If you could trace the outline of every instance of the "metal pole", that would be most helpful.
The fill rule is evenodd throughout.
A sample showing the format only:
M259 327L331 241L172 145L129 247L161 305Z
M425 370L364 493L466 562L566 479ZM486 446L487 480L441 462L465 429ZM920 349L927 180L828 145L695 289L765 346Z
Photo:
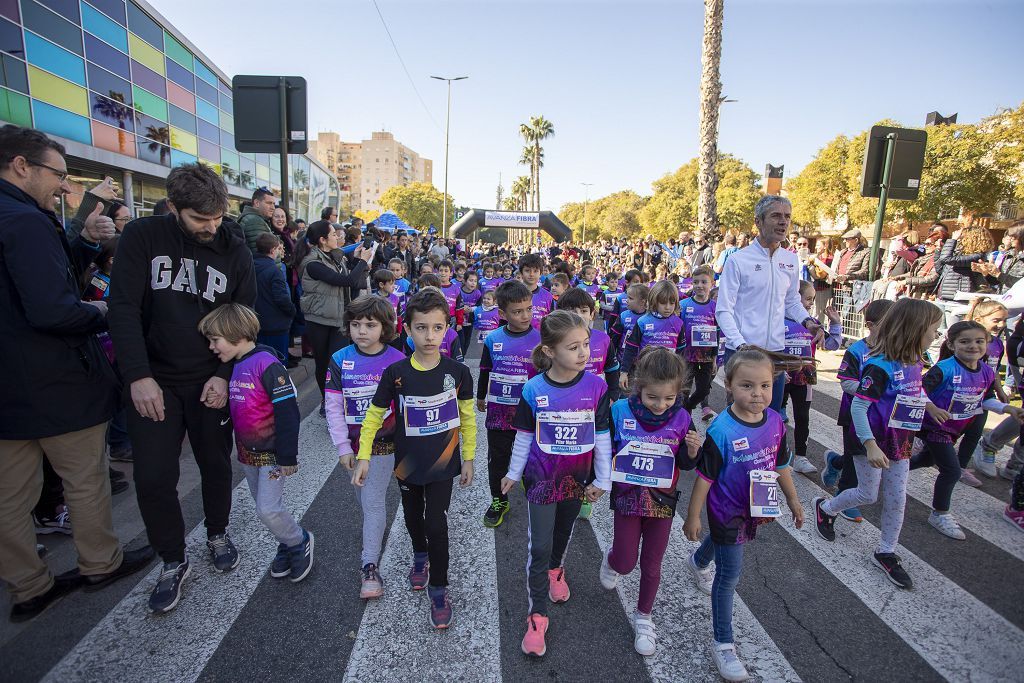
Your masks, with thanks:
M446 82L448 87L445 138L445 161L444 184L443 206L442 235L443 240L447 235L447 212L448 190L449 141L450 118L451 100L451 79Z
M279 93L279 103L281 127L281 164L281 191L280 206L287 214L289 210L289 195L288 144L287 97L287 83L285 77L279 77L278 89Z
M594 183L581 182L580 184L585 185L585 201L583 223L583 227L582 242L585 243L586 232L587 212L588 205L589 199L589 187Z
M886 150L880 189L879 202L876 216L874 233L869 262L869 279L874 280L876 276L876 269L884 219L885 210L890 181L891 169L897 136L894 132L886 135Z

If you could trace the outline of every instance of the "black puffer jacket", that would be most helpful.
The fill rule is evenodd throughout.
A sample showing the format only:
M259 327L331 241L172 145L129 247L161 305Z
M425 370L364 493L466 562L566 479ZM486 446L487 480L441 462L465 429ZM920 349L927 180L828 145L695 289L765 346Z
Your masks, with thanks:
M940 300L952 301L958 291L969 292L977 292L986 284L984 276L971 270L971 263L985 260L985 253L971 254L956 254L956 248L959 240L951 238L945 242L940 254L935 260L936 270L940 270L940 276L937 295Z

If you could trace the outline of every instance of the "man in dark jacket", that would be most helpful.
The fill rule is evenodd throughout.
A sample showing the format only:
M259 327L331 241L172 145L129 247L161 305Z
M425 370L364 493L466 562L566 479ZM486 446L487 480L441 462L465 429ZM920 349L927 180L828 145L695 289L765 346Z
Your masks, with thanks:
M118 283L110 298L110 331L124 380L129 384L132 405L128 407L128 429L134 449L134 474L140 511L151 543L164 561L164 568L149 600L151 610L164 613L175 607L190 566L185 554L185 530L177 493L181 444L186 432L202 477L202 493L209 547L216 570L227 571L238 565L238 553L226 533L231 503L231 426L226 404L232 364L221 364L196 326L205 315L225 302L254 306L256 290L252 258L245 244L221 223L229 201L225 184L215 172L199 163L173 168L166 181L171 214L137 219L124 228L115 259L112 280Z
M256 241L257 252L254 258L254 265L257 288L257 296L255 309L260 323L260 330L257 341L270 347L277 351L282 362L288 361L289 333L295 312L290 290L281 265L278 260L283 252L283 246L280 238L272 234L261 234Z
M404 230L396 231L396 247L385 251L385 264L396 258L402 260L405 265L406 274L405 277L411 281L417 276L415 268L415 258L410 248L410 237Z
M79 267L99 251L98 241L113 236L113 225L95 210L70 244L54 211L62 195L70 191L62 146L38 131L8 125L0 129L0 315L5 331L0 337L0 366L5 385L0 394L0 459L3 469L0 486L0 579L7 583L13 604L11 621L30 619L55 600L84 583L98 588L144 567L152 558L151 548L123 551L113 530L107 460L105 454L107 421L112 417L117 398L118 382L94 335L106 329L106 305L80 301ZM55 579L37 553L31 512L41 494L43 453L64 482L65 500L74 522L73 535L78 557L78 569Z
M270 221L275 209L275 197L268 189L260 187L253 192L251 204L244 206L238 222L244 234L247 245L251 253L255 254L256 248L256 238L261 234L272 233Z

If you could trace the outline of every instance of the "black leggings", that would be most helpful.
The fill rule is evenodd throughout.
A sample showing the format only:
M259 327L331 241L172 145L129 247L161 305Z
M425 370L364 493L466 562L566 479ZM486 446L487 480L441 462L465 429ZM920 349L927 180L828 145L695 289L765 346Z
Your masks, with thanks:
M410 536L414 553L428 553L429 566L429 587L444 587L448 585L449 547L447 515L453 488L453 479L442 480L421 485L413 484L399 480L399 485L406 527Z
M1024 468L1021 468L1013 481L1011 489L1011 498L1010 505L1011 509L1019 511L1024 509Z
M933 510L942 513L949 511L952 492L961 475L961 465L955 445L949 442L931 442L925 441L923 450L910 460L910 470L935 465L939 471L934 486L932 504Z
M489 485L492 498L498 498L503 502L508 500L507 494L501 494L501 480L507 474L515 438L516 430L501 430L487 429L487 442L488 446L487 459Z
M853 425L842 425L843 443L842 472L839 479L837 488L839 492L858 487L858 480L853 459L853 455L864 455L866 451L863 445L857 437Z
M807 443L809 435L809 416L811 401L808 397L811 392L809 385L799 385L788 382L785 386L785 396L791 399L794 423L794 448L796 456L806 457L807 451Z
M323 399L324 394L326 374L331 356L338 350L348 345L350 341L338 327L325 325L306 320L306 337L312 347L315 366L315 377Z
M471 324L466 324L458 333L462 348L463 355L464 357L468 355L468 351L473 335L474 329Z
M685 408L691 412L709 396L715 373L716 367L714 362L691 363L692 372L691 377L693 385L692 392L685 401Z

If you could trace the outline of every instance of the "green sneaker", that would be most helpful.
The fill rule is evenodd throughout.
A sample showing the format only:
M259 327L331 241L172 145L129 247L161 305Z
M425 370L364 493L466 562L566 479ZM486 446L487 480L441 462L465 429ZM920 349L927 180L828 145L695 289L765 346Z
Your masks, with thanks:
M591 515L592 511L592 504L586 501L582 503L578 516L579 519L589 519Z
M509 509L509 501L503 501L499 498L495 497L485 513L483 520L484 526L488 528L495 528L501 525L505 516Z

